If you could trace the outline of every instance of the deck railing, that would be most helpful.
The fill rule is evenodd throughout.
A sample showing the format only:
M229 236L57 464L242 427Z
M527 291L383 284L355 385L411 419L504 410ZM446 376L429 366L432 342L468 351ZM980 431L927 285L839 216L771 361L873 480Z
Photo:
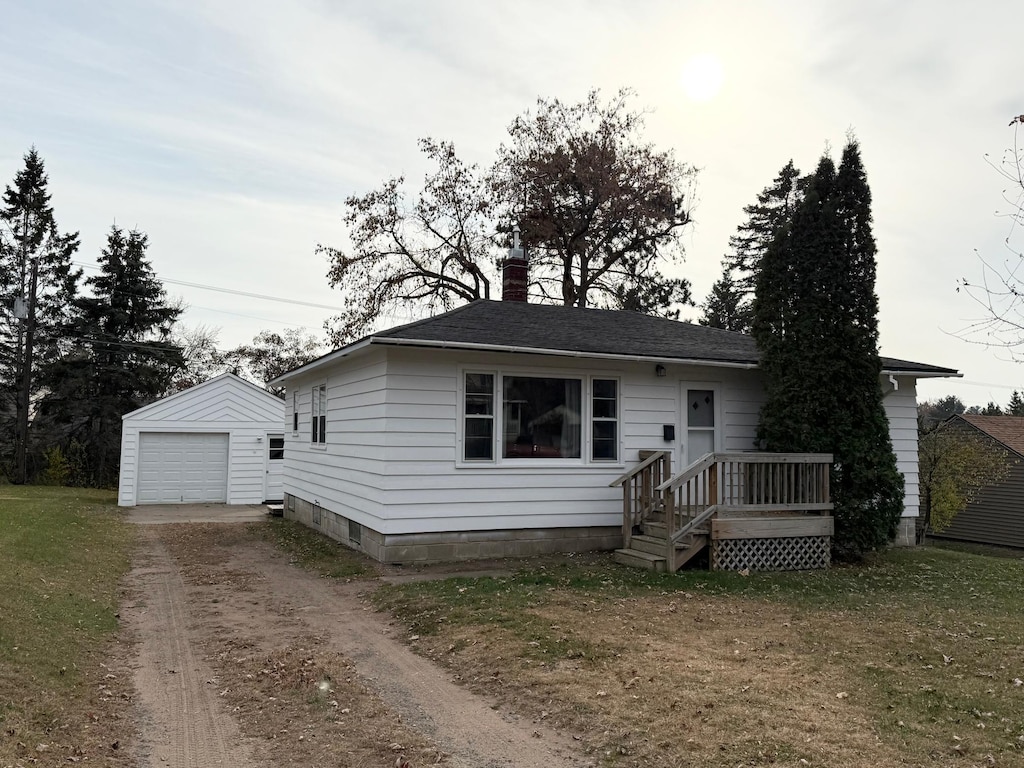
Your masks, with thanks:
M832 458L829 454L738 452L707 454L671 477L669 452L659 451L648 456L636 467L611 484L623 486L623 541L626 548L634 531L652 521L664 526L669 567L674 569L677 545L690 533L706 534L712 518L790 516L796 514L823 514L830 511L829 474Z
M832 461L830 454L736 452L707 454L655 489L667 495L665 503L668 540L675 542L712 516L738 516L825 512L831 510L829 487L829 472Z

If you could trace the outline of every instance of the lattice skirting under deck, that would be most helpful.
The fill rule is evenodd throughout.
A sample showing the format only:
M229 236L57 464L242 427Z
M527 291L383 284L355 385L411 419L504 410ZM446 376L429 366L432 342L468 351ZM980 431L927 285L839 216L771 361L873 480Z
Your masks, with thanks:
M733 539L717 539L712 541L711 552L711 570L740 570L747 569L754 571L803 570L827 568L830 564L830 536L807 536L802 537Z

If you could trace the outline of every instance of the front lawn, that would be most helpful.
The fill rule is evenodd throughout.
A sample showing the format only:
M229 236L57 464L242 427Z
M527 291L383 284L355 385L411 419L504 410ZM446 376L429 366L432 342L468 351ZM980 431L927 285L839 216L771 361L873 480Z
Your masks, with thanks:
M409 641L471 687L516 704L537 719L569 731L606 766L682 766L972 766L1024 765L1024 561L930 548L894 550L863 567L838 567L823 572L748 576L694 571L673 575L656 575L620 567L602 555L529 562L513 577L420 582L380 588L373 599L404 621Z
M117 513L112 492L48 487L0 485L0 765L89 761L107 765L120 764L117 753L134 733L130 723L119 722L121 707L104 707L132 685L111 657L118 620L119 583L129 566L133 532Z

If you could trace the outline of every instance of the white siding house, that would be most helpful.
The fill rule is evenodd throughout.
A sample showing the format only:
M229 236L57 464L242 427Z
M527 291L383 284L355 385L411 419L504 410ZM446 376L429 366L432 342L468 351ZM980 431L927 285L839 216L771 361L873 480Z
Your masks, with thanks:
M763 389L752 340L743 335L630 313L480 301L441 316L376 334L278 378L287 387L284 484L285 514L388 563L617 547L622 527L622 494L608 484L638 462L641 450L670 450L675 471L712 451L754 451ZM884 361L883 388L896 455L907 487L904 529L911 530L917 512L916 377L957 375L955 371L901 361Z
M284 401L268 392L227 372L187 390L164 398L123 416L118 502L120 506L134 506L139 504L208 502L232 504L253 504L282 499L281 475L283 467Z

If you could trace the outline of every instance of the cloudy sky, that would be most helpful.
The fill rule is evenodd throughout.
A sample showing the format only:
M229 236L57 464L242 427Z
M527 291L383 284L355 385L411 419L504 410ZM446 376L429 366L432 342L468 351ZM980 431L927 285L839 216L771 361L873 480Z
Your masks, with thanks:
M956 335L981 310L956 289L958 278L980 278L978 254L1001 262L1009 227L999 216L1005 183L985 161L1012 146L1011 117L1024 112L1020 36L1023 9L1019 2L755 2L499 0L364 1L318 0L94 0L90 2L0 0L0 183L9 183L33 144L46 161L58 224L82 235L81 263L94 265L111 223L148 232L152 263L170 291L190 304L184 322L218 328L223 346L246 342L259 330L303 326L318 332L340 298L326 283L327 265L316 244L345 245L342 200L399 173L418 181L426 171L415 143L423 135L452 140L467 160L487 165L511 120L541 97L579 101L594 87L610 94L626 85L637 92L636 106L648 109L646 138L701 170L684 271L700 301L720 273L720 261L743 210L791 157L806 172L830 149L837 160L849 129L859 138L874 197L883 354L960 369L965 378L922 383L924 398L955 392L968 403L1006 402L1014 388L1024 389L1024 364L1012 363L1007 352L970 344ZM282 299L275 301L195 287L209 286Z

